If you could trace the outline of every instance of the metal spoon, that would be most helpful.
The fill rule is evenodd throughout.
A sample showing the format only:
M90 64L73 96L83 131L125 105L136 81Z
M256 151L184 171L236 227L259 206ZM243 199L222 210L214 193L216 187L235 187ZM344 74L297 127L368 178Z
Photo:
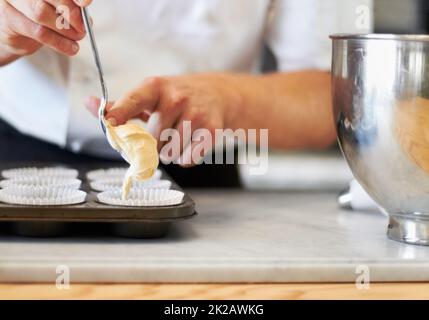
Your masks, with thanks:
M89 36L91 46L94 59L98 72L100 82L102 91L102 97L99 108L98 115L101 127L103 132L107 139L106 127L106 122L105 117L106 109L108 102L108 92L106 83L104 78L104 74L95 38L89 14L87 8L82 7L82 15L85 27L86 30ZM120 151L118 151L123 158L128 161L124 153ZM109 139L106 140L111 144ZM117 149L112 146L115 150Z

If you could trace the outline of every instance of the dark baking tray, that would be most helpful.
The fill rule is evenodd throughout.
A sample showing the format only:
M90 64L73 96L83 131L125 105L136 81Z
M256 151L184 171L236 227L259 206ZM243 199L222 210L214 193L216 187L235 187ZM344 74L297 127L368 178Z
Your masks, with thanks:
M31 206L11 205L0 202L0 222L5 222L11 231L19 235L34 237L44 237L61 236L80 229L84 223L86 231L96 227L98 233L100 228L119 236L135 238L154 238L166 236L173 222L191 218L196 215L195 204L186 192L182 204L172 206L150 207L130 207L105 205L97 201L97 192L92 190L85 176L88 171L113 167L120 167L120 165L102 163L98 164L69 166L65 165L48 163L24 163L15 164L0 164L0 170L25 167L50 167L57 166L77 169L82 183L81 190L88 193L85 203L75 205L55 206ZM167 174L163 172L162 179L172 180L172 189L183 191Z

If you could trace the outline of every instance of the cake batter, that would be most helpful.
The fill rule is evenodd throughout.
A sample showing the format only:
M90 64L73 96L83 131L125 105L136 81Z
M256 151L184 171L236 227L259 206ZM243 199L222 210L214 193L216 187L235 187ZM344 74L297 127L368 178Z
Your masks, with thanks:
M154 174L159 164L159 160L157 148L157 142L155 138L139 124L135 123L131 120L123 125L115 126L109 123L106 123L106 131L108 139L113 148L125 155L126 159L130 166L124 178L122 190L122 199L127 200L131 187L133 181L142 181L150 179Z

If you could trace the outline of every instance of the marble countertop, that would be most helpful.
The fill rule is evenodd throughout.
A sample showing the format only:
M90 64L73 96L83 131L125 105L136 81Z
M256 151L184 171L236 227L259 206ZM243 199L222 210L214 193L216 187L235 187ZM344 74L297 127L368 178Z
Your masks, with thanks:
M194 219L178 223L167 238L155 240L136 240L117 238L84 238L32 239L1 235L0 240L0 282L54 282L57 276L56 271L59 264L69 267L71 280L77 282L167 282L171 283L196 282L354 282L362 268L369 271L370 281L429 281L429 248L399 243L386 239L387 217L378 212L355 212L339 210L336 203L336 193L215 191L192 191L191 195L196 202L199 215Z

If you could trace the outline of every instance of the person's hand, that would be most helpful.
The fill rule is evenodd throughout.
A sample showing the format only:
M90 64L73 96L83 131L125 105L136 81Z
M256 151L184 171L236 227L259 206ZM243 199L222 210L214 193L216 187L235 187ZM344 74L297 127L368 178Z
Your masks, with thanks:
M208 129L204 131L210 134L211 140L204 139L214 146L215 129L222 129L228 126L228 120L234 113L237 105L241 102L239 94L229 86L222 74L201 74L197 75L170 77L160 77L147 79L140 85L115 103L108 106L106 115L106 119L114 125L121 125L133 118L139 118L145 121L155 112L159 115L159 119L155 134L159 142L158 147L161 152L160 156L163 161L174 161L184 166L198 164L205 154L192 155L192 151L197 142L191 140L193 135L189 135L184 127L185 121L190 121L192 133L201 128ZM170 154L165 154L161 151L166 143L165 137L170 131L165 129L176 129L180 136L180 148L177 147L178 154L172 150ZM96 98L90 98L87 102L88 109L97 117L100 100Z
M60 53L70 56L75 55L79 50L79 46L77 42L85 37L85 31L81 13L80 6L88 6L93 0L0 0L0 48L3 57L7 54L16 58L26 55L32 54L44 45L49 47Z

